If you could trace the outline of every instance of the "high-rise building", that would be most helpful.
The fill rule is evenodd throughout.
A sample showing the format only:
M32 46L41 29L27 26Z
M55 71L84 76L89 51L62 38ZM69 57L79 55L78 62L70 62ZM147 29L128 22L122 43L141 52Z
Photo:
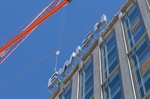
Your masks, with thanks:
M84 54L80 58L76 66L74 66L70 73L65 77L61 84L57 87L56 91L52 94L51 99L150 99L150 0L128 0L122 7L119 12L115 15L113 19L104 30L100 34L100 38L96 39Z

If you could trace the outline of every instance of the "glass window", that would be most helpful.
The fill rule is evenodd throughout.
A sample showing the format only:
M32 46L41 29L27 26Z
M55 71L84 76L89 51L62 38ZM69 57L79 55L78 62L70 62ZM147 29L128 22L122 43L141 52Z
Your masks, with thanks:
M117 71L104 86L104 91L105 89L104 93L105 91L105 99L124 99L122 88L122 83L120 73L120 71Z
M144 78L144 83L146 92L150 91L150 70L148 70L148 72L144 75L143 80Z
M102 54L103 52L102 56L103 58L104 72L105 77L106 79L109 75L114 69L118 64L119 63L118 54L117 46L116 41L115 32L113 31L114 32L110 34L110 35L102 45Z
M149 44L149 42L148 37L146 40L146 38L136 47L135 51L132 52L132 56L133 62L136 67L138 61L139 65L140 67L150 55L150 48L148 44Z
M124 19L125 24L126 28L127 36L128 34L128 39L130 47L131 49L133 46L140 38L145 32L145 28L141 14L137 4L135 4L132 9L128 12Z
M59 99L71 99L72 88L72 84L70 84L59 97Z
M80 72L80 98L83 99L90 99L90 98L93 94L94 89L92 88L94 88L93 85L94 87L93 83L93 79L94 81L93 76L93 60L91 59L82 69Z
M146 61L150 56L150 42L148 38L146 38L148 37L144 38L141 42L135 49L132 53L132 55L131 53L133 63L136 76L139 90L141 98L143 98L145 94L149 92L147 91L150 91L150 70L146 70L145 72L145 69L143 74L142 72L144 71L140 69L143 68L144 64ZM146 66L147 67L147 64Z

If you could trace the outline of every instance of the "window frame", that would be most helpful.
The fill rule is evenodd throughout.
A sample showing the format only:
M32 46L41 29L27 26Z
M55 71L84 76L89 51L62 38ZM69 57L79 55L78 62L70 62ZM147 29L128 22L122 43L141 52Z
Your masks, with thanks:
M100 53L100 57L103 57L100 59L101 63L100 67L101 65L100 69L101 67L100 71L101 69L100 73L101 71L100 75L102 75L101 78L102 81L100 85L103 91L103 93L102 94L104 99L106 98L105 87L106 83L107 85L108 83L112 76L113 77L118 70L120 73L119 74L119 78L121 86L120 89L121 87L121 91L123 99L124 99L124 93L123 88L122 79L120 68L120 62L118 50L117 42L115 28L114 26L103 39L103 40L100 45L99 48ZM116 66L107 77L106 79L105 75L105 71L104 68L105 70L104 63L104 59L107 57L109 56L107 55L106 57L106 54L108 54L108 52L109 51L105 52L107 51L102 49L104 49L103 46L106 46L106 41L108 41L108 37L110 39L109 37L113 35L114 36L115 36L114 38L116 39L114 40L116 49L118 64ZM107 65L106 69L108 67ZM111 47L113 47L112 45ZM106 64L108 64L107 62Z
M132 71L134 75L134 77L136 88L139 94L139 97L142 98L146 99L144 98L145 96L145 95L149 94L146 92L144 77L145 74L142 76L141 68L147 60L148 59L150 58L150 41L148 35L147 37L147 33L145 33L142 38L138 43L139 44L134 45L133 51L132 49L129 54L128 54L132 68L133 68ZM141 65L140 62L138 55L137 57L137 48L138 50L140 46L141 48L142 43L145 44L142 42L146 42L149 50L147 51L149 51L149 55ZM133 59L133 55L135 55L136 59L136 66L134 63ZM144 96L144 97L142 97L140 89L141 89L142 87L142 89L144 93L143 92ZM137 70L138 72L139 70L139 75L137 75ZM138 77L136 76L140 76L141 77L138 79ZM139 79L141 80L139 81ZM140 82L140 86L139 83ZM150 93L150 90L149 91Z
M67 89L71 87L71 95L72 97L72 79L69 83L68 81L68 84L66 84L62 91L59 95L59 99L63 99L65 98L66 90L70 90L69 89ZM60 97L61 97L62 98L60 98Z
M108 78L104 81L103 82L102 86L101 84L102 88L102 89L104 93L103 94L103 98L106 99L107 95L106 97L105 85L107 85L107 87L109 87L111 82L108 82L114 80L111 78L115 78L118 72L120 84L121 85L120 88L122 95L122 99L124 99L124 94L122 82L122 78L120 69L120 65L118 65L116 69L115 69L113 73L110 73L112 74L108 77L110 78ZM109 93L108 91L109 97L111 95L110 90L110 88L108 88Z
M101 56L102 57L101 60L102 68L102 72L103 76L102 77L103 81L107 79L108 77L109 79L109 74L110 76L115 69L116 67L117 69L117 67L119 64L119 56L117 42L115 28L112 28L109 32L108 34L104 39L100 46ZM116 66L115 67L115 68L112 68L114 69L110 72L109 73L110 66L109 68L108 61L110 64L111 62L109 62L108 55L110 54L108 54L109 50L108 52L106 48L107 47L107 43L111 38L113 35L115 40L113 40L113 43L115 43L113 46L111 45L112 48L114 46L113 50L115 47L115 53L117 54L116 57L115 56L117 62L118 62ZM107 77L104 76L106 76L105 73L106 71L107 73ZM106 64L105 64L104 59L106 60ZM108 70L105 70L105 65L106 65L106 69ZM106 46L105 47L105 48L102 47ZM115 63L114 61L113 63Z
M90 96L92 97L94 93L94 67L93 56L90 56L83 64L79 71L79 90L80 88L79 93L79 97L78 98L84 99L86 97L85 94L86 93L85 89L85 85L86 81L91 77L88 77L90 75L87 75L88 78L87 80L86 77L84 76L86 76L85 72L86 74L86 70L88 67L87 66L91 65L92 62L92 74L91 75L93 80L92 83L92 89L93 93L92 91L93 94ZM83 75L81 74L84 73Z
M143 16L142 17L141 12L139 6L137 2L135 2L132 6L128 7L130 8L126 10L125 14L122 18L121 20L122 20L125 33L125 39L127 43L127 49L130 50L134 47L134 45L138 44L137 43L145 33L146 32L146 28L144 23ZM132 11L132 14L135 8L137 11L137 16L140 18L137 18L141 20L139 20L140 22L140 23L136 28L132 34L131 29L131 28L134 24L131 26L129 25L131 24L129 20L128 15L130 15ZM136 42L136 37L141 34L139 32L136 36L135 34L138 29L142 30L144 32L140 35L142 36L138 38ZM125 20L128 20L128 22L127 22L129 27L127 29L127 25ZM129 32L127 31L130 31L130 38L129 36ZM132 46L131 44L132 42Z

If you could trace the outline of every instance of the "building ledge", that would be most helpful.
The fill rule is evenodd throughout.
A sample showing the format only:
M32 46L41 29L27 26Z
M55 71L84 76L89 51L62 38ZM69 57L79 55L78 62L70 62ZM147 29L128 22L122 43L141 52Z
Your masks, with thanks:
M79 61L77 64L73 69L67 76L63 81L64 84L66 84L76 72L78 70L79 66ZM60 86L58 86L57 89L50 98L50 99L54 99L58 94L60 91Z
M113 19L106 28L102 31L101 36L103 37L107 34L117 21L118 19L118 14L116 14Z
M58 94L60 91L60 86L58 86L55 92L54 92L50 98L51 99L55 99L55 98Z
M126 10L130 5L130 4L134 2L134 0L128 0L127 3L125 3L124 7L123 5L120 11L121 11L123 14Z
M98 40L97 38L95 42L94 40L94 42L87 52L82 56L82 60L85 61L87 58L97 46L98 44Z
M69 81L79 68L79 61L77 64L73 69L72 71L71 69L71 71L64 80L63 83L65 84Z
M106 28L102 31L101 35L103 38L114 25L117 21L118 19L118 14L116 14L112 20ZM123 13L124 13L129 6L135 1L133 0L129 0L124 4L126 5L123 5L120 11Z

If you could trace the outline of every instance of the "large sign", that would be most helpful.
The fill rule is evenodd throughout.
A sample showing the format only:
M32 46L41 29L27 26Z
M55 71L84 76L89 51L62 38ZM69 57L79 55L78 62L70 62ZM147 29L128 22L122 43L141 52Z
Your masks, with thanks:
M79 45L76 49L76 53L74 52L72 53L69 60L66 60L66 61L63 66L63 68L60 68L58 72L59 72L60 75L64 77L66 74L66 69L72 67L73 67L72 64L75 57L79 57L80 55L81 47Z
M82 47L78 46L77 45L76 52L74 52L70 55L70 59L65 61L65 62L62 68L59 69L59 71L54 73L50 78L48 83L48 87L51 88L55 85L58 81L57 75L59 74L64 77L66 76L66 70L69 68L73 67L73 62L75 58L82 59L79 57L82 57L81 50L84 54L85 52L85 48L88 48L92 43L94 36L92 31L89 31L85 37L84 38L82 42ZM101 25L106 23L107 19L105 14L103 14L99 23L96 23L94 27L94 31L95 33L99 33L99 29Z

